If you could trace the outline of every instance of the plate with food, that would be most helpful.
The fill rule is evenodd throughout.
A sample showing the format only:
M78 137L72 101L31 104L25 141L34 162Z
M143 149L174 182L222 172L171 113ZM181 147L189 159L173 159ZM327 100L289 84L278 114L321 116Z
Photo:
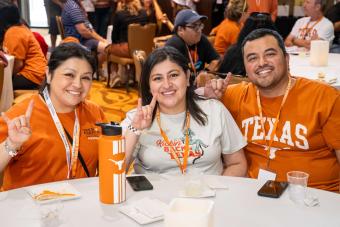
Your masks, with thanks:
M68 183L52 183L50 184L38 185L25 188L25 189L29 194L36 202L43 203L50 202L50 201L59 199L62 200L67 200L76 199L81 197L81 195L73 186Z

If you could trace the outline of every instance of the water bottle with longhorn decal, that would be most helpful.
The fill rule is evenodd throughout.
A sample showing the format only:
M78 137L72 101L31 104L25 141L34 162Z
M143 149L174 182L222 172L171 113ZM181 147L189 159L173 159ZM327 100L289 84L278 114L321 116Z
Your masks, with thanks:
M99 195L101 203L110 204L115 204L120 203L125 201L126 197L126 178L125 171L126 167L125 160L125 140L122 135L122 128L117 124L112 123L110 124L99 123L97 125L101 126L102 130L102 135L98 141L99 163Z

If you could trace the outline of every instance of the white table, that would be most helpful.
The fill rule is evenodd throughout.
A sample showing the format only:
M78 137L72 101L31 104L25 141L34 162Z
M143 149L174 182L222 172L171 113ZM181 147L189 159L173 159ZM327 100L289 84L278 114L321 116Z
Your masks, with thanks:
M215 202L214 215L214 226L220 227L231 226L243 226L247 227L252 226L266 227L273 226L277 227L296 226L321 227L319 226L336 227L340 227L340 195L335 193L313 189L308 190L318 197L320 202L320 206L314 207L303 207L295 204L288 199L288 190L278 199L267 198L257 196L257 192L263 183L254 179L244 178L213 176L208 177L217 177L219 181L224 181L228 186L229 190L217 190L216 197L210 198ZM183 189L185 183L188 179L184 177L172 177L170 178L157 175L147 175L154 187L151 191L134 192L128 185L127 190L127 201L121 205L105 205L100 203L98 193L98 178L93 178L81 179L69 181L82 195L80 199L64 201L62 213L63 224L59 226L83 226L81 227L92 226L103 227L108 226L112 227L139 226L136 222L124 215L118 211L119 206L125 205L142 198L146 196L153 198L158 198L164 202L169 203L171 199L177 197L179 190ZM8 226L12 227L21 226L39 226L40 222L38 218L38 209L24 189L17 189L8 191L7 197L2 191L0 197L5 196L5 199L0 200L0 214L1 226ZM146 226L163 226L163 222L161 221Z
M1 96L0 103L0 112L1 112L5 111L11 107L14 99L13 87L12 82L12 74L13 70L14 62L15 57L10 55L5 55L8 61L8 65L9 66L5 67L4 74L4 79L2 92L0 95Z
M297 55L290 55L290 70L291 74L295 76L299 76L311 79L317 79L319 73L322 73L326 75L326 77L335 77L337 78L337 82L331 85L339 89L340 89L340 54L338 54L330 53L328 59L328 65L324 67L311 66L309 56L303 55L305 56Z

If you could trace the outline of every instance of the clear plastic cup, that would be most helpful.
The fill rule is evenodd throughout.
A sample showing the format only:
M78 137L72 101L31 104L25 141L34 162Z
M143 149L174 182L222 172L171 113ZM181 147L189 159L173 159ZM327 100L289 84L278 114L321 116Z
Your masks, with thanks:
M307 191L307 186L309 175L310 174L300 171L291 171L287 173L287 180L289 183L289 189L288 187L289 195L290 199L295 203L300 204L304 204L304 201L306 197Z

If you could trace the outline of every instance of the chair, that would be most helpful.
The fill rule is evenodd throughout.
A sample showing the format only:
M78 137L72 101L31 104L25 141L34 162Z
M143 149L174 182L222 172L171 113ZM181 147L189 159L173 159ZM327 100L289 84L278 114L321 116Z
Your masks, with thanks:
M56 16L56 21L58 28L59 34L60 32L61 39L64 39L65 38L64 27L62 21L61 16Z
M131 57L130 58L120 57L112 54L108 54L107 60L108 62L107 66L108 72L108 77L107 86L110 87L111 67L113 63L119 64L124 66L124 67L128 65L134 64L134 59L132 58L134 50L142 50L145 52L146 56L153 50L153 38L155 37L156 29L156 24L150 24L143 25L137 24L130 24L128 27L128 43L130 55ZM125 82L128 83L128 80Z

